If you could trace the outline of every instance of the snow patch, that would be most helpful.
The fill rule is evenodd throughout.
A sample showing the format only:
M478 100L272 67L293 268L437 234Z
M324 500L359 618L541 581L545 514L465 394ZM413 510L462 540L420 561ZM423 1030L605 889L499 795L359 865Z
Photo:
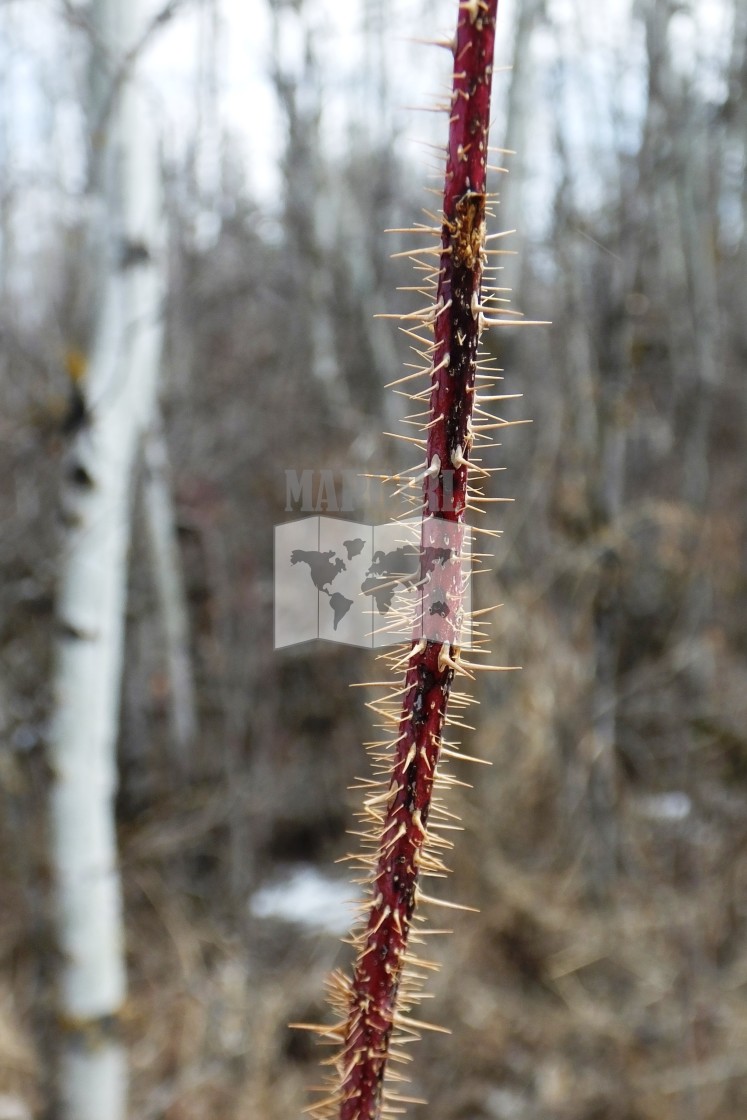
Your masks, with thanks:
M665 793L648 796L640 800L639 809L644 816L653 819L676 822L681 821L689 817L692 810L692 800L686 793L679 791L670 791Z
M353 886L343 880L324 875L311 865L298 865L289 869L285 875L268 884L255 893L248 904L254 917L279 919L314 929L341 935L349 930L353 916L352 910L360 901Z

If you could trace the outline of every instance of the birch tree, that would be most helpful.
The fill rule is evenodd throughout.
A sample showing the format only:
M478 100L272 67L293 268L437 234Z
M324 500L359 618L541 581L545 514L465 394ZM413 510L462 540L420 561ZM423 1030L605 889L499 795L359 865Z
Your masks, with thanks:
M139 3L98 0L92 9L91 30L94 48L89 105L92 127L95 241L102 249L96 269L97 308L85 392L86 416L72 446L63 484L63 513L66 528L57 605L58 638L55 677L55 706L50 735L50 844L56 892L56 929L60 954L58 996L61 1031L59 1089L64 1120L120 1120L126 1115L126 1057L118 1029L125 992L124 939L114 811L117 776L116 752L124 633L124 615L133 469L140 435L152 414L161 341L159 319L162 296L161 204L152 118L136 89L137 61L132 49L139 26Z
M155 409L143 442L143 461L145 469L143 484L144 509L149 540L155 586L162 626L169 683L169 718L172 753L176 769L184 776L188 768L188 751L195 738L197 727L195 689L190 652L189 620L176 531L176 520L172 496L167 445L158 413Z

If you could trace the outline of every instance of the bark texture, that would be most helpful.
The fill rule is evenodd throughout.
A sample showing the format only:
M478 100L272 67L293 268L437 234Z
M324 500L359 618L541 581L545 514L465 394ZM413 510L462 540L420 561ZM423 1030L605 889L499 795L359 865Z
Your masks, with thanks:
M85 418L70 449L63 486L63 516L66 528L58 594L55 705L50 734L50 857L55 882L60 1040L59 1093L63 1120L124 1120L127 1110L127 1062L118 1027L126 988L124 936L114 805L118 781L117 755L133 469L141 435L152 414L161 342L162 272L160 186L154 132L130 76L119 85L116 72L137 29L138 5L99 0L91 12L96 44L89 111L94 130L97 225L97 305L88 373L84 382ZM115 94L102 135L94 129L113 90Z

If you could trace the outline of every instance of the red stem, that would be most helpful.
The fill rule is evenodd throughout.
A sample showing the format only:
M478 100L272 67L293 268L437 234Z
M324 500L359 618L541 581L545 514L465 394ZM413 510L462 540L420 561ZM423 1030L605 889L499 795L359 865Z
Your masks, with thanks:
M405 1018L417 986L407 971L418 964L407 950L420 873L443 868L433 851L434 838L425 836L457 650L450 641L414 641L406 676L388 790L368 802L368 816L376 831L367 836L376 853L363 861L371 868L373 897L365 929L355 939L359 952L352 982L337 978L339 999L347 1004L347 1019L327 1034L343 1043L336 1061L339 1077L334 1095L316 1107L315 1115L350 1120L378 1120L381 1114L384 1074L392 1053L391 1040L395 1028L403 1041L416 1034L414 1022ZM427 465L430 469L424 492L421 576L425 582L437 572L436 546L445 541L459 551L460 526L467 504L467 476L480 323L480 296L484 255L487 148L497 0L471 0L460 5L455 48L453 89L443 207L440 265L435 309L430 422L427 431ZM444 592L452 617L461 615L461 567L451 565Z

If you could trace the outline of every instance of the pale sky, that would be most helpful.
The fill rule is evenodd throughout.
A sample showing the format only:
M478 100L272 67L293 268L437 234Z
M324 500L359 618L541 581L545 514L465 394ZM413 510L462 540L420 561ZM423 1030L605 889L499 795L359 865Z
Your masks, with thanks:
M280 198L279 158L285 138L270 77L271 23L268 0L215 0L215 24L210 0L185 0L177 15L155 35L142 61L154 109L161 122L166 156L179 167L188 146L196 142L201 183L208 195L218 172L221 150L210 122L210 72L213 68L218 130L226 132L233 162L240 166L251 193L270 211ZM0 7L0 165L4 187L13 191L16 263L21 243L29 259L42 250L48 222L76 214L82 185L82 119L79 103L85 35L65 22L61 0L9 0ZM645 92L644 43L639 23L631 21L631 0L589 5L579 0L547 0L552 23L534 35L531 61L533 90L524 221L540 232L550 211L553 190L553 136L558 69L562 63L562 115L586 205L594 206L602 196L604 174L614 174L614 164L604 167L613 110L632 148L636 144ZM329 156L346 147L351 134L377 129L376 73L384 73L389 102L397 152L423 181L434 158L415 139L442 144L445 125L442 115L415 112L412 106L430 106L449 82L449 52L422 46L410 40L453 33L455 0L306 0L307 22L313 30L323 89L322 143ZM677 70L713 97L723 96L716 77L730 46L732 0L691 0L672 21L671 32ZM502 146L508 73L499 69L510 64L517 0L500 0L497 39L494 144ZM296 19L284 17L280 56L294 70L303 50ZM377 12L384 26L379 40L363 32ZM146 15L160 11L163 0L144 0ZM385 54L383 70L375 52Z

